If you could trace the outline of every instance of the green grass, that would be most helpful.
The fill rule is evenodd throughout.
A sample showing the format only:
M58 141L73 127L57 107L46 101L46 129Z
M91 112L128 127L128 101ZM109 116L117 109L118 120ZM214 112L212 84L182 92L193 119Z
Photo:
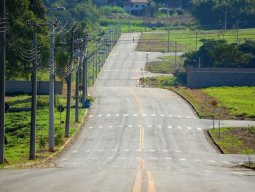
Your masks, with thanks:
M237 43L237 30L227 30L224 34L224 31L220 30L193 30L187 29L185 30L170 30L170 51L173 52L175 51L175 42L177 43L176 47L177 51L182 52L187 52L194 51L199 48L203 44L199 41L202 39L224 39L231 43ZM138 51L152 51L167 52L168 42L168 31L157 31L152 33L143 33L137 48ZM255 27L250 29L240 29L238 33L239 39L239 43L243 43L247 39L255 39ZM195 37L197 33L197 38Z
M243 117L254 118L255 116L255 87L218 87L216 88L210 88L202 89L203 92L214 98L218 101L219 101L219 105L224 107L227 108L228 112L233 115L239 117Z
M247 128L220 128L208 130L211 136L215 142L225 154L255 154L255 127L251 127Z
M5 124L8 143L5 147L5 157L10 165L24 163L29 162L28 158L29 156L29 146L30 124L30 111L26 112L22 111L24 112L6 113ZM42 159L46 157L52 153L47 152L48 142L48 123L49 119L48 98L47 96L38 96L41 97L42 108L37 110L37 125L36 136L37 134L36 143L36 153L37 159ZM60 123L60 113L55 109L55 136L59 138L56 141L56 150L58 150L65 140L64 137L65 130L64 129L64 123ZM19 97L7 98L7 102L15 102L19 101L21 105L16 105L16 107L20 106L30 106L30 96L21 96ZM77 130L77 125L74 120L75 118L75 110L73 107L71 110L71 121L70 135L73 135ZM39 145L39 140L42 139L45 141L46 145L44 149L40 150ZM58 97L56 105L65 103L65 98L61 96ZM79 118L80 122L84 116L85 109L80 108ZM61 121L65 121L66 109L61 115Z
M174 86L176 83L176 78L172 76L155 76L157 77L153 77L145 78L145 86L153 87L166 88L164 87Z
M161 58L162 60L163 61L148 62L147 61L146 66L145 70L154 73L163 73L167 74L172 73L174 72L175 56L165 56ZM177 56L176 59L176 66L179 67L183 66L183 60L185 60L181 57Z

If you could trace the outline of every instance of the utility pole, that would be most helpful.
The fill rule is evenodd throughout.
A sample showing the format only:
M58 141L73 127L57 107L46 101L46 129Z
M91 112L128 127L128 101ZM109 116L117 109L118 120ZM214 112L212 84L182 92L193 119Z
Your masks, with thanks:
M79 56L78 59L77 65L78 65L76 69L76 81L75 96L75 122L78 123L79 121L79 78L80 80L79 76L80 66L81 59Z
M239 44L239 22L238 20L236 25L237 29L237 47Z
M37 77L36 73L37 69L37 31L37 23L32 23L32 24L34 28L33 35L33 46L35 49L35 57L33 61L32 72L32 100L31 115L31 119L30 138L30 153L29 158L30 160L34 160L35 158L35 154L36 132L36 119L37 101Z
M198 35L196 30L196 52L198 49Z
M4 154L5 134L5 123L4 125L5 117L5 36L6 24L5 5L5 0L1 0L0 3L0 164L4 164Z
M57 24L56 23L56 22L52 24L52 30L50 36L51 41L50 46L50 73L49 92L49 150L50 152L54 152L55 151L54 146L55 148L55 141L54 135L55 135L54 116L54 81L55 69L54 71L55 65L54 57L55 41L55 28Z
M70 118L71 106L71 102L72 82L72 69L71 67L71 71L67 77L67 101L66 116L65 133L65 137L69 137L70 125ZM73 40L74 40L74 36L73 27L71 31L70 46L70 51L69 66L72 66L73 58L73 49L74 45Z
M87 67L86 69L87 65L87 31L85 35L83 38L83 46L84 54L84 58L82 62L83 67L82 80L83 89L82 94L82 104L84 104L86 100L87 94L87 80L86 82L87 74Z
M177 42L175 40L175 66L174 64L175 68L174 66L174 73L177 67Z
M225 22L225 26L224 27L226 33L227 27L227 5L225 1L224 0L225 6L225 14L224 18Z

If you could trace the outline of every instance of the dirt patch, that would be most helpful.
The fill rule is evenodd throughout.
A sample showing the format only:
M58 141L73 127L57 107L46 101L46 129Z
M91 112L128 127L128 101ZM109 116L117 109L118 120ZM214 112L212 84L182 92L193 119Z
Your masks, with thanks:
M230 130L230 134L232 134L239 138L241 141L242 139L243 144L249 148L255 149L255 133L253 129L249 128L241 128L237 129L232 129Z

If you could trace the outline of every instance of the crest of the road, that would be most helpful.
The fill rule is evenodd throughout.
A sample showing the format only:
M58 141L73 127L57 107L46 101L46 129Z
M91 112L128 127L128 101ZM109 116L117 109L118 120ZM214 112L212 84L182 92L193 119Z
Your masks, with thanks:
M86 122L77 139L55 162L56 168L43 168L20 170L0 170L0 192L27 192L31 191L42 192L140 192L193 192L224 192L228 191L235 192L253 192L255 188L255 172L244 169L238 168L239 164L246 161L255 160L255 156L239 155L220 155L206 137L204 130L210 128L213 123L209 120L202 120L198 118L193 110L184 100L174 93L168 90L142 87L139 83L139 79L149 74L144 71L146 60L154 60L163 55L159 53L152 53L136 52L135 49L141 33L122 34L117 44L110 54L95 85L90 92L96 99L87 117ZM253 124L253 122L237 121L222 121L222 126L231 125L235 126Z

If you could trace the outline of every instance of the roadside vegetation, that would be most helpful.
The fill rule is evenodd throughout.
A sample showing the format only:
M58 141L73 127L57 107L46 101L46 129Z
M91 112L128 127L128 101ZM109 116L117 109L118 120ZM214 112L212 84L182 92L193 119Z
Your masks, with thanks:
M220 150L225 154L244 154L246 155L255 154L255 127L251 127L245 128L240 127L238 128L217 128L209 130L208 132ZM242 166L246 167L247 168L255 169L255 163L250 160L247 161L249 162L245 162Z
M30 162L28 159L29 153L30 119L31 121L30 113L29 109L31 104L31 96L23 95L24 96L7 97L6 100L10 107L10 111L17 111L15 112L10 112L6 113L5 125L6 129L6 137L5 154L5 158L7 162L7 165L11 165L28 163ZM38 106L37 114L36 147L36 161L40 161L49 157L52 153L48 152L48 133L49 111L48 107L49 105L48 100L48 96L38 96L37 100ZM56 108L55 113L55 138L56 150L57 152L67 139L64 137L65 129L64 125L65 120L66 110L60 114ZM70 129L70 135L73 136L78 130L79 124L76 124L74 120L75 110L76 109L72 108L70 122L71 122ZM65 105L66 98L62 96L57 96L57 101L56 105ZM79 119L81 123L85 113L85 109L80 108Z

